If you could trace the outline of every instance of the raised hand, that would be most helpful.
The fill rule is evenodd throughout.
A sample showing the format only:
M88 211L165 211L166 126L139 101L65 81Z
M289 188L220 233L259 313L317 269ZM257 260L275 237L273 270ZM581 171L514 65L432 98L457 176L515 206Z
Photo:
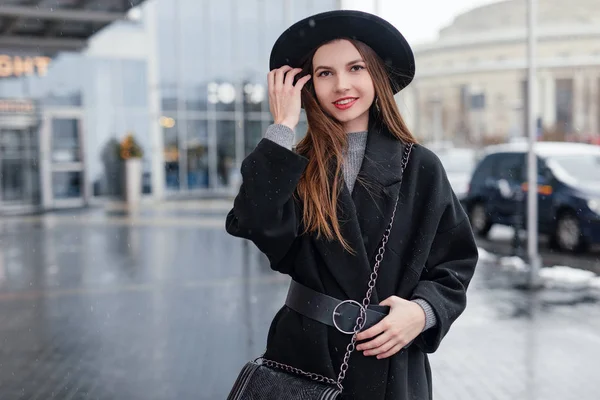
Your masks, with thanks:
M310 73L301 78L294 84L294 77L303 70L300 68L292 68L288 65L273 70L268 73L268 85L270 110L276 124L283 124L294 130L299 121L301 106L301 90L311 77Z

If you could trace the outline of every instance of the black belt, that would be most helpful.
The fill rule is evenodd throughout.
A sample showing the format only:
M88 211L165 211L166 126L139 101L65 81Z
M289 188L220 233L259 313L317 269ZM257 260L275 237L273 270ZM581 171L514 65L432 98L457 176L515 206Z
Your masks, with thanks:
M307 317L322 323L336 328L341 332L347 334L352 334L362 305L354 300L339 300L311 289L293 280L292 279L288 292L285 305L293 310ZM363 331L375 325L388 315L390 306L369 305L366 311L366 323L363 328Z

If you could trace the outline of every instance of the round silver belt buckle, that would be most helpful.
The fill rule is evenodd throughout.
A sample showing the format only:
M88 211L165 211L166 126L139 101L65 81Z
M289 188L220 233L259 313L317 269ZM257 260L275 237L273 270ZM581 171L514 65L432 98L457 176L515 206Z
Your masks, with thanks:
M342 333L347 334L352 334L355 332L353 331L345 331L339 327L336 321L336 316L340 316L342 314L338 312L337 313L338 307L339 307L346 303L352 303L356 305L362 310L364 309L364 306L358 302L353 300L345 300L341 302L334 308L332 315L332 317L333 323L336 329ZM365 311L365 321L363 322L367 323L366 322L367 315Z

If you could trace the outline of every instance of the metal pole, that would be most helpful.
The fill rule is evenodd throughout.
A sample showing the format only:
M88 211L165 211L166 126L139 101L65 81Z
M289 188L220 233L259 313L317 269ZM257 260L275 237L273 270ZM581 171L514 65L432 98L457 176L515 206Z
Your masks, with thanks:
M184 192L188 190L188 173L187 152L188 148L187 119L183 119L186 114L184 89L182 81L184 73L184 63L182 59L184 53L181 51L183 36L182 37L181 4L178 0L174 0L173 8L174 14L173 23L174 21L174 41L173 45L175 60L175 64L178 72L175 80L177 101L176 112L177 120L178 158L179 191Z
M375 14L379 16L381 16L382 12L382 5L381 0L374 0L375 10Z
M166 182L165 177L164 143L163 132L158 123L158 119L161 113L161 88L160 84L157 30L157 2L153 1L145 3L144 8L146 14L144 23L148 40L147 64L148 94L148 104L150 120L150 131L152 146L152 170L151 174L152 184L152 195L153 199L159 201L164 199Z
M527 100L528 102L527 113L529 147L528 152L528 214L527 218L528 238L528 255L530 268L529 284L531 288L538 286L539 270L541 265L538 249L538 212L537 179L538 174L537 167L537 158L535 152L535 146L537 139L536 112L537 94L535 54L536 48L536 30L537 0L528 0L528 92Z
M292 14L291 4L290 0L284 0L284 5L283 3L284 11L284 18L286 26L288 26L292 24L292 19L293 21Z

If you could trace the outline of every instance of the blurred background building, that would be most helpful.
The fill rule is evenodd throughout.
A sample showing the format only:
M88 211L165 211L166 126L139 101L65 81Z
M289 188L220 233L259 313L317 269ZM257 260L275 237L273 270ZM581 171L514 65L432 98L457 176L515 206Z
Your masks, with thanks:
M232 193L236 186L236 173L243 158L257 143L271 120L266 89L266 78L270 48L284 27L310 14L337 8L339 2L332 0L140 0L134 1L108 0L11 0L0 8L0 211L50 209L83 205L121 192L121 173L115 146L128 133L133 133L144 149L144 192L158 199L189 195L220 195ZM307 128L302 121L299 133Z
M227 196L236 192L240 162L257 143L271 120L266 89L269 49L285 26L309 15L342 7L340 0L44 0L6 0L0 7L0 211L42 210L85 205L121 194L123 172L116 149L123 136L132 132L143 147L143 192L155 200L192 196ZM440 31L439 41L416 46L417 79L397 97L400 109L418 138L427 143L444 140L474 148L490 142L500 142L525 135L526 75L526 2L511 0L480 7L456 17L453 23ZM539 0L539 122L541 138L598 141L600 126L600 11L595 0L573 0L567 8L560 0ZM304 116L297 130L299 139L306 130Z
M417 78L404 94L404 102L410 110L407 114L408 123L427 142L446 140L456 144L477 146L488 143L501 142L526 135L526 82L527 76L526 1L510 0L495 3L477 8L456 17L452 24L441 30L437 41L416 47ZM574 0L568 3L561 0L539 0L537 64L538 68L538 125L541 138L545 139L586 141L598 143L600 130L600 10L597 0Z

